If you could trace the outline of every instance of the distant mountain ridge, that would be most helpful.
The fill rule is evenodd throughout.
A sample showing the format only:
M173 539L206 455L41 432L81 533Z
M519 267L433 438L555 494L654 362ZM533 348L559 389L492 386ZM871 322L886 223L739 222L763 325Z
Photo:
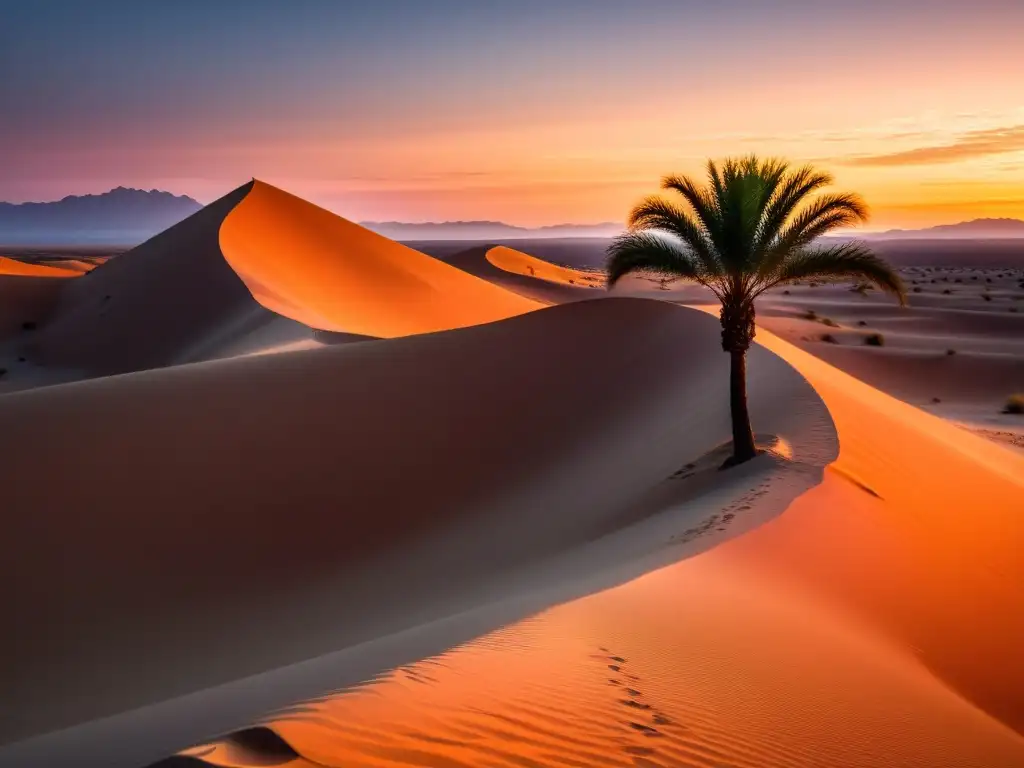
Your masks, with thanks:
M409 241L418 240L494 240L528 238L611 237L624 231L623 225L612 222L604 222L592 224L560 224L531 228L512 225L498 221L455 221L412 223L393 221L380 222L374 221L362 221L360 225L393 239Z
M880 239L909 239L913 238L926 239L934 238L941 239L979 239L1024 238L1024 220L1008 218L981 218L954 224L941 225L915 230L895 229L882 232L865 234L861 237Z
M55 202L0 203L0 245L36 245L90 244L135 245L172 226L202 208L199 202L187 196L177 196L165 191L118 187L102 194L65 197Z
M104 193L65 197L53 202L0 203L0 245L57 245L72 244L135 245L161 232L203 208L194 198L154 189L144 190L120 186ZM453 240L502 240L536 238L610 238L622 233L624 225L613 222L582 224L567 223L530 228L490 220L429 222L363 221L361 225L392 239L402 241ZM843 238L885 239L1024 239L1024 220L1008 218L981 218L969 221L920 229L894 229L881 232L851 233Z

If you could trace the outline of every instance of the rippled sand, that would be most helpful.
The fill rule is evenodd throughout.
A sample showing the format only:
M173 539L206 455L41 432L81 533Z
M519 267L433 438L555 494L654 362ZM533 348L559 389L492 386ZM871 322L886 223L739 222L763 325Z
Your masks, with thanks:
M773 589L752 593L744 570L719 563L710 555L656 572L625 586L563 606L441 656L400 669L359 689L294 708L270 720L270 725L298 755L273 761L278 765L379 766L734 766L741 768L828 766L1014 766L1024 759L1021 737L982 714L846 617L828 615L802 595ZM189 751L214 765L265 766L266 753L223 744Z

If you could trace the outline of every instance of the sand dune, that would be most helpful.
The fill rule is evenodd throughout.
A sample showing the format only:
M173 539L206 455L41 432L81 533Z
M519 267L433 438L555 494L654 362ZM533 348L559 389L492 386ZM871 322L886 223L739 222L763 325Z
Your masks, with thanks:
M88 374L103 375L165 366L177 361L183 353L211 332L252 311L253 301L249 292L221 256L218 235L222 219L248 192L251 185L245 185L161 234L94 270L89 276L74 280L62 294L60 303L50 321L40 329L30 351L30 358L48 366L81 369Z
M160 235L109 262L63 293L53 315L34 339L28 354L42 365L63 369L79 369L82 377L143 370L220 356L216 345L226 340L256 352L256 341L239 342L240 329L284 328L277 318L288 318L308 328L305 332L292 325L292 340L284 348L303 348L316 330L376 337L408 335L492 321L535 309L538 305L378 235L264 183L256 181L239 188ZM67 276L69 271L34 265L48 274Z
M473 275L525 297L546 304L562 303L597 297L603 290L602 278L594 273L577 270L550 263L505 246L478 246L445 255L445 262Z
M362 765L385 759L391 765L555 764L626 765L640 759L651 765L856 768L918 766L1012 768L1024 763L1024 665L1020 664L1024 633L1019 594L1024 572L1018 553L1024 541L1024 459L883 394L763 331L759 340L796 367L820 393L836 421L843 450L821 483L795 499L782 516L713 550L612 590L571 603L433 659L403 667L361 689L286 709L265 721L296 756L290 765ZM259 765L262 752L232 753L229 743L217 742L188 752L215 766Z
M0 341L11 334L21 331L24 323L38 323L51 313L64 286L61 278L73 277L75 273L51 267L28 263L0 256Z
M0 275L10 275L36 277L66 278L75 276L75 271L67 269L61 269L57 267L20 261L6 257L0 255Z
M501 319L534 309L537 305L355 224L267 184L257 181L251 191L225 220L219 236L224 256L261 304L275 312L315 328L379 337L393 337L448 329Z
M805 348L760 329L749 363L753 419L768 453L739 468L718 472L728 436L727 369L714 316L644 299L576 300L595 292L569 283L564 269L509 249L474 249L440 263L256 181L136 250L151 267L106 265L84 280L69 281L54 321L40 331L39 353L107 372L171 366L0 397L0 430L19 445L0 465L10 549L0 563L0 605L13 627L0 645L0 676L15 710L0 720L0 766L140 766L197 743L163 765L613 765L1014 768L1024 763L1024 622L1019 585L1024 582L1024 458L892 397L820 360L791 306L775 296L762 316ZM920 314L900 314L842 289L801 286L790 296L836 316L835 333L854 338L876 323L893 337L884 349L839 348L889 389L940 381L954 400L986 403L995 379L1018 377L1018 368L982 368L1016 343L1013 321L979 316L975 298L930 296ZM995 346L942 360L931 352L950 329ZM625 290L690 302L699 295L638 280ZM109 285L131 299L109 319L95 305ZM73 457L53 483L47 457L55 444ZM180 306L189 284L202 284L198 313ZM990 303L1014 299L997 285Z
M716 472L728 434L727 395L718 384L727 373L711 317L654 302L627 299L581 302L452 332L177 367L58 386L0 397L0 430L17 436L20 449L0 469L7 495L8 535L22 544L2 565L2 608L22 630L3 639L5 693L19 706L2 724L3 758L23 766L75 764L87 754L109 766L141 764L329 686L357 681L388 665L383 652L423 656L440 638L469 637L561 599L622 581L653 566L700 551L762 522L815 482L837 449L831 423L815 393L781 361L766 352L751 356L752 406L776 451L729 473ZM56 443L75 457L57 483L47 482L36 458ZM15 576L29 570L35 575L28 587Z

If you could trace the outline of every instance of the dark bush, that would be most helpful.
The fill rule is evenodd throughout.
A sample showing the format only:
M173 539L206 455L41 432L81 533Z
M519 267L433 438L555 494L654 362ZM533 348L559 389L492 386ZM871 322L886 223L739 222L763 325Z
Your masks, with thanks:
M884 335L877 333L868 335L864 339L864 345L873 346L879 347L884 346Z

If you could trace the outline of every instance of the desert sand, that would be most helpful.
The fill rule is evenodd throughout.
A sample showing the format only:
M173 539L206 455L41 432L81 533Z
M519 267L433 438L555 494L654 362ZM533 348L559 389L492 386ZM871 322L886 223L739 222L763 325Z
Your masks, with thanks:
M17 704L0 725L0 766L141 766L183 749L178 761L224 765L461 765L1014 766L1024 764L1024 614L1021 610L1024 456L883 392L763 328L749 357L751 409L764 454L741 468L718 472L728 438L727 357L720 352L717 319L702 310L650 299L690 295L637 282L609 299L526 253L486 248L445 263L382 238L256 181L138 248L69 283L35 341L40 365L77 369L84 380L0 395L0 429L18 440L1 465L8 539L0 598L15 631L3 639L4 698ZM956 396L986 404L994 391L965 385ZM762 316L791 323L786 307ZM51 451L62 452L58 483Z

